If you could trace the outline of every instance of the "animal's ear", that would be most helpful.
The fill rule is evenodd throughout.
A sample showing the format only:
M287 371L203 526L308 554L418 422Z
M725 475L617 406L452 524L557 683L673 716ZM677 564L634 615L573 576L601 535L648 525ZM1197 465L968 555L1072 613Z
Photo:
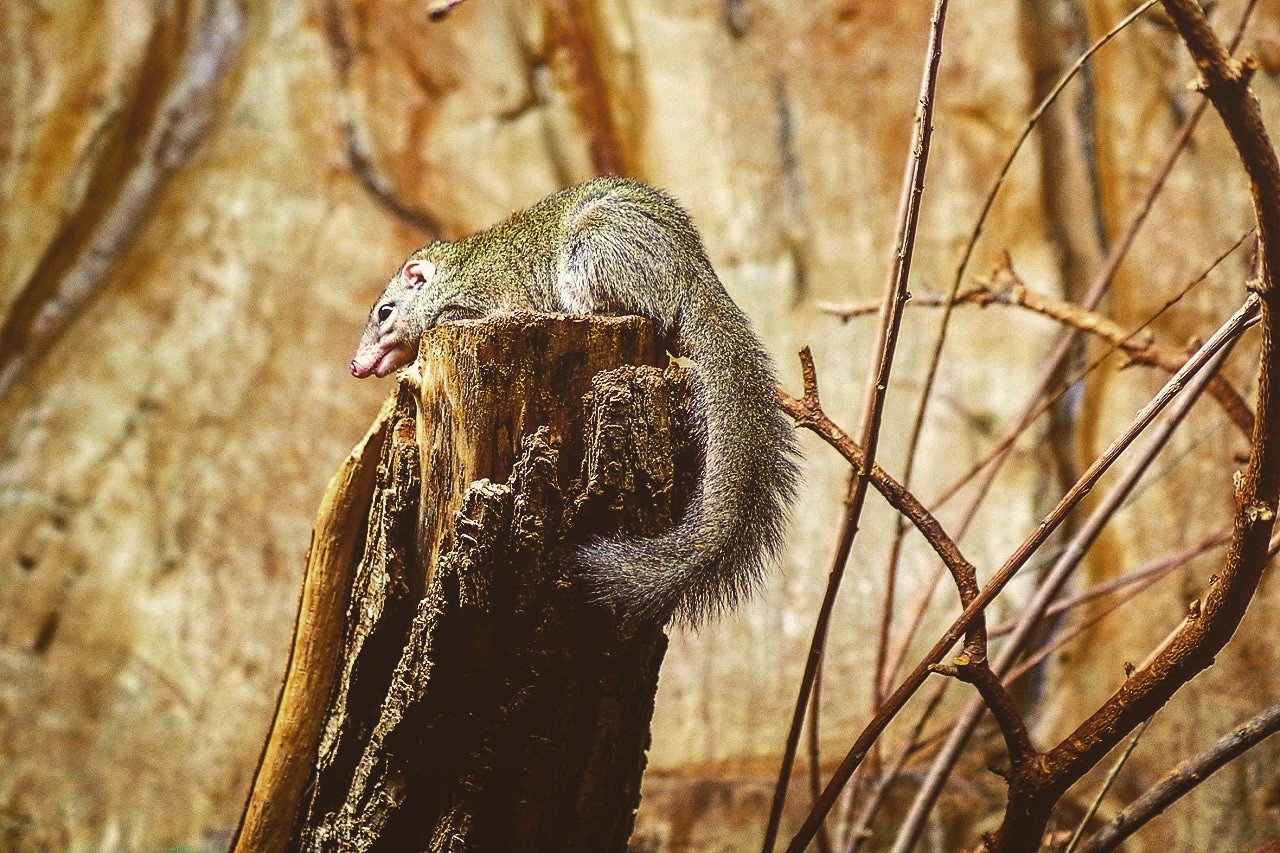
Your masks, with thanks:
M407 289L416 290L430 281L435 274L436 266L433 262L423 259L411 259L405 265L402 272L402 278Z

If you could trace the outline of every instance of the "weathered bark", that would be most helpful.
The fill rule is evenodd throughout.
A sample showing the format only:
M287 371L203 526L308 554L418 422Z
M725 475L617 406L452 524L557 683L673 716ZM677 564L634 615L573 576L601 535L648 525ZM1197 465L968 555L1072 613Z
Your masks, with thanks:
M578 541L617 529L642 534L671 526L696 478L696 453L684 414L685 384L678 366L663 372L651 366L661 355L650 324L637 318L562 318L518 315L436 328L424 338L418 364L420 388L404 380L368 435L332 482L318 519L288 673L235 850L623 849L632 829L665 635L658 627L625 625L618 615L585 599L564 557Z

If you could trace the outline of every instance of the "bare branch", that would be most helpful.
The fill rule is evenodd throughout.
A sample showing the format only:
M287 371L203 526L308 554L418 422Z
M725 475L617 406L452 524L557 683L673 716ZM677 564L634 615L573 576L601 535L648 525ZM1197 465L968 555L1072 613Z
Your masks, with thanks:
M1095 585L1070 596L1055 600L1044 613L1044 618L1052 618L1072 610L1082 604L1117 592L1136 585L1144 588L1148 584L1183 566L1191 560L1229 541L1232 529L1228 526L1214 532L1185 548L1140 567L1128 573ZM990 630L990 637L1002 636L1013 630L1015 623L1006 623Z
M1059 357L1065 358L1066 350L1061 348L1051 359L1053 369L1045 372L1037 389L1030 397L1030 408L1024 412L1015 425L988 453L933 501L935 509L945 504L976 476L986 468L986 474L956 530L956 537L963 536L1013 444L1032 423L1074 385L1102 364L1118 348L1113 343L1072 376L1060 383L1057 391L1044 398L1060 366ZM884 679L886 683L896 676L941 577L942 567L938 565L920 588L906 628L885 668ZM1194 279L1185 285L1156 311L1127 334L1131 337L1139 334L1201 282L1256 229L1251 229L1242 238L1222 253Z
M877 464L872 463L867 479L890 505L914 525L953 575L963 603L967 605L978 593L975 567L961 552L959 548L937 520L920 501ZM811 353L806 347L800 354L806 387L806 399L798 400L779 389L779 404L800 426L814 432L841 454L855 470L865 470L866 454L856 441L830 419L816 403L818 396ZM975 620L971 641L980 645L986 637L979 620Z
M1206 107L1202 101L1183 123L1151 178L1144 196L1118 240L1113 243L1106 259L1088 290L1084 305L1089 308L1096 307L1109 288L1112 279L1134 243L1181 153L1185 150ZM960 487L986 468L987 472L957 531L961 536L975 515L1015 439L1076 380L1066 382L1058 394L1043 404L1038 403L1056 382L1070 352L1076 334L1063 335L1053 352L1012 437L996 450L994 465L983 464L969 473L956 488ZM942 682L932 695L929 705L893 767L879 779L851 834L850 851L861 844L889 787L905 762L906 756L919 744L919 733L947 684ZM891 683L922 618L933 590L940 579L941 565L936 568L926 586L917 597L918 605L912 621L897 647L895 661L883 665L882 683ZM1232 40L1233 50L1241 42L1257 0L1246 0ZM913 435L920 430L929 396L928 386L924 392ZM908 473L915 454L909 453ZM930 733L930 743L941 733ZM1175 297L1157 315L1172 306ZM962 276L958 276L954 289L958 289ZM877 684L877 708L881 693ZM936 370L936 357L930 373Z
M1099 367L1119 348L1116 344L1111 344L1069 378L1061 382L1056 392L1036 402L1038 398L1034 395L1030 398L1032 403L1015 428L1007 433L984 458L979 461L933 502L936 509L946 503L975 476L984 468L991 466L966 519L971 518L974 510L1008 452L1027 427L1046 411L1072 387ZM1126 334L1127 339L1142 334L1156 320L1181 300L1257 230L1251 229L1243 237L1222 253L1197 276L1165 301L1163 305ZM1038 393L1047 392L1052 377L1047 371ZM1087 300L1082 309L1087 310L1092 300ZM1075 336L1073 331L1063 340L1070 340ZM961 533L967 525L961 524Z
M1107 355L1117 350L1123 352L1131 363L1155 367L1172 374L1186 358L1158 345L1149 334L1143 334L1150 320L1134 331L1127 331L1112 319L1080 305L1052 297L1028 287L1013 268L1008 253L1003 253L1001 262L982 284L957 294L955 304L985 307L994 304L1020 307L1049 318L1078 331L1089 333L1111 344L1107 351L1091 363L1091 368L1101 363ZM1252 434L1254 415L1241 394L1225 379L1219 376L1211 382L1208 391L1246 437ZM822 305L821 310L844 319L865 315L870 304L859 303L848 306ZM912 301L924 307L935 307L947 304L944 296L928 295ZM1252 233L1252 229L1218 259L1231 253ZM949 490L938 503L955 492ZM1193 284L1203 280L1203 274Z
M925 681L929 666L940 662L950 648L1091 489L1121 454L1181 389L1186 381L1217 356L1218 352L1256 321L1259 301L1256 295L1251 295L1242 307L1220 327L1186 364L1137 415L1127 429L1117 437L998 571L975 599L936 642L860 734L838 767L819 801L792 841L789 849L798 853L811 841L818 825L834 804L839 792L887 725Z
M949 665L934 665L931 670L974 685L986 707L990 710L1005 740L1012 767L1016 770L1032 760L1038 754L1031 742L1025 723L1012 698L985 660L972 660L966 655L960 655Z
M1073 853L1077 848L1089 823L1097 812L1120 772L1127 763L1153 718L1149 718L1141 724L1130 739L1122 753L1108 773L1096 796L1080 821L1076 830L1063 853Z
M932 136L932 117L948 0L935 0L919 95L911 150L907 160L900 205L896 244L887 283L876 344L873 351L864 407L861 443L865 456L850 479L848 506L842 520L839 539L828 582L819 611L780 766L762 848L765 853L771 853L775 844L805 710L811 695L828 630L829 621L862 512L871 469L875 459L883 411L908 286L921 201Z
M1076 380L1059 384L1058 378L1072 350L1077 335L1073 332L1062 336L1046 361L1045 367L1013 431L997 445L990 456L969 472L941 498L933 504L936 509L985 468L986 472L970 502L955 533L963 537L1018 436L1059 398ZM1152 177L1144 196L1119 239L1112 245L1107 258L1095 276L1082 303L1085 308L1095 309L1109 289L1113 278L1144 225L1174 166L1189 142L1207 105L1202 101L1181 126ZM909 626L895 649L895 657L886 665L883 680L887 684L895 677L910 643L923 620L924 611L941 576L941 568L936 566L918 598L919 605L913 613ZM908 459L908 473L912 463L917 434L922 427L924 412L933 383L928 380L922 396ZM1232 39L1232 51L1241 42L1257 0L1247 0ZM958 275L951 288L957 291L963 275ZM936 356L930 366L930 376L936 371ZM1076 376L1087 375L1095 365L1091 365ZM1049 391L1057 383L1060 387L1056 394L1050 395ZM934 352L940 354L942 344L939 340Z
M1165 0L1164 4L1202 74L1197 87L1207 95L1226 126L1249 178L1259 235L1260 277L1249 300L1260 305L1263 331L1258 377L1257 417L1248 468L1238 477L1234 535L1222 572L1204 595L1201 609L1146 666L1139 668L1099 709L1012 785L1003 825L993 841L997 850L1021 849L1038 843L1046 822L1060 795L1137 725L1165 703L1179 688L1210 664L1232 636L1254 594L1264 568L1280 493L1280 419L1273 413L1273 385L1280 377L1280 352L1274 344L1278 328L1272 272L1280 267L1280 162L1265 129L1257 100L1249 87L1253 63L1233 60L1206 20L1202 9L1191 0Z
M1180 763L1166 776L1120 813L1105 827L1089 837L1079 853L1100 853L1114 849L1137 830L1223 767L1280 730L1280 702L1250 719L1222 738L1204 752Z
M1003 676L1014 665L1041 622L1042 615L1068 581L1106 525L1123 504L1194 406L1196 401L1225 359L1232 344L1227 344L1191 382L1185 393L1178 399L1169 416L1132 461L1112 489L1075 533L1037 587L1029 603L1025 606L1011 635L1001 649L994 666L996 672ZM907 817L900 829L894 848L895 853L903 853L914 846L930 810L981 718L982 704L974 702L968 706L950 732L946 741L919 787ZM1010 781L1011 787L1030 771L1025 767L1015 766Z

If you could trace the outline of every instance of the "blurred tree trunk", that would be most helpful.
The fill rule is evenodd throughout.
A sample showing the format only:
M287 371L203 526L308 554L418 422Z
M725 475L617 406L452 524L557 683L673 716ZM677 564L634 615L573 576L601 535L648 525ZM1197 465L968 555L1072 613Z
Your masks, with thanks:
M441 327L424 338L417 376L402 382L368 436L332 481L317 522L288 674L235 850L571 849L622 850L633 826L665 636L658 626L627 626L616 614L584 600L562 557L573 542L618 530L642 534L671 526L696 467L682 412L682 372L619 365L654 364L660 355L649 322L631 318L555 319L523 315Z

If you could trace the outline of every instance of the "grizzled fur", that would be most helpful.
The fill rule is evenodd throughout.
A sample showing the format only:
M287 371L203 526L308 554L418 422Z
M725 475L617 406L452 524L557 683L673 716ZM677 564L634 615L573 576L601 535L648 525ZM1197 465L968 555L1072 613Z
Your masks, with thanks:
M577 556L594 593L636 617L663 623L676 615L691 623L733 607L756 587L764 571L776 560L797 478L797 454L792 428L776 405L773 365L745 317L720 284L687 213L665 193L629 179L601 178L561 191L490 229L452 243L435 243L413 252L375 304L351 369L355 376L384 375L413 360L423 331L446 320L479 317L513 309L594 314L635 314L648 317L695 363L697 376L694 406L704 432L704 480L680 524L668 533L646 538L602 538L585 545Z

